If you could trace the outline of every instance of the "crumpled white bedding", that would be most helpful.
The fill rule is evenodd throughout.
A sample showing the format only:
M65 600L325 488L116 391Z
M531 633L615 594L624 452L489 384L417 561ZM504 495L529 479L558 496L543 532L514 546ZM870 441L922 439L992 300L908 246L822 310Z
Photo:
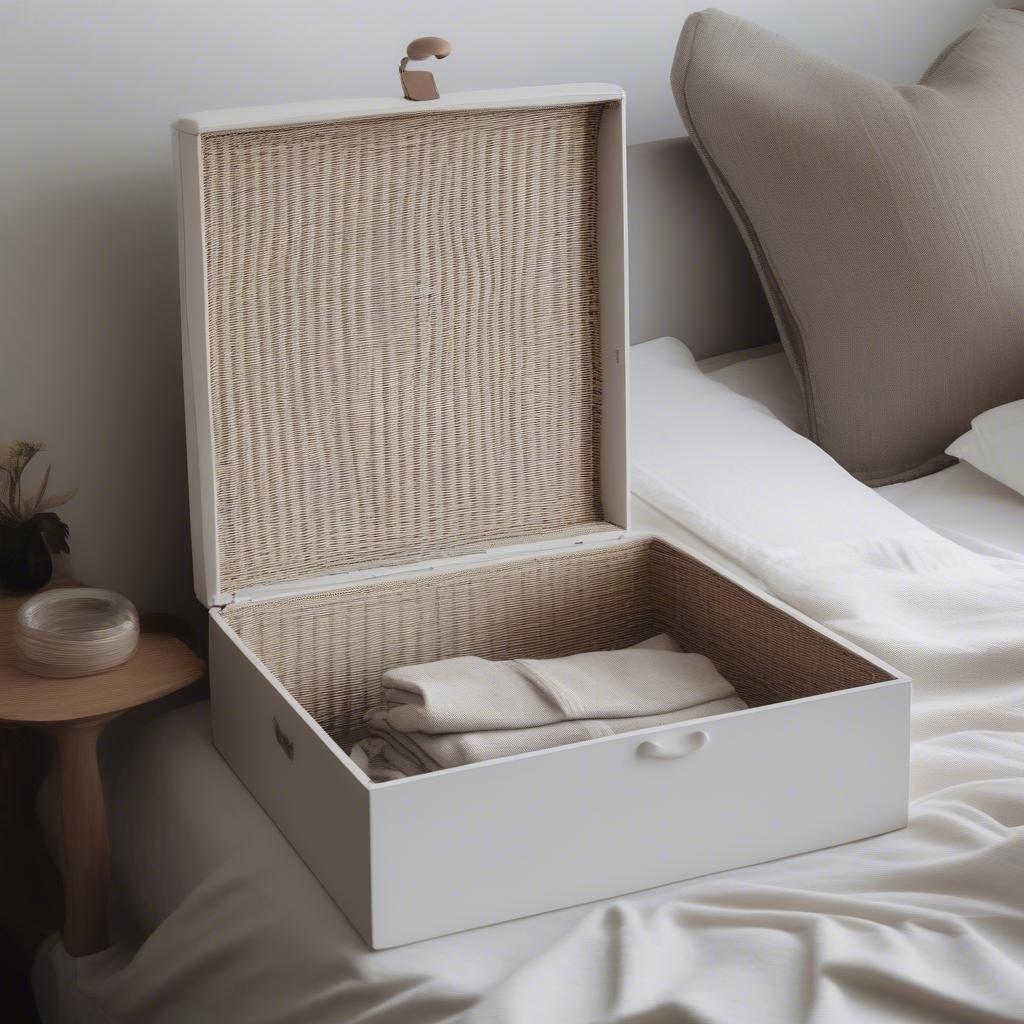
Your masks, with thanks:
M776 420L728 399L731 423L747 423L745 450L740 429L675 438L677 490L666 489L667 463L636 463L640 492L684 528L696 531L789 602L915 677L911 824L906 830L833 849L401 948L369 952L210 746L204 704L178 711L151 724L124 759L110 799L118 810L113 837L118 884L150 937L137 949L117 948L74 963L52 944L36 963L47 1021L248 1022L415 1024L443 1021L573 1024L579 1022L742 1024L848 1024L1024 1021L1024 563L972 553L918 524L857 483ZM674 401L707 411L725 397L706 390L721 387L697 374L678 383Z

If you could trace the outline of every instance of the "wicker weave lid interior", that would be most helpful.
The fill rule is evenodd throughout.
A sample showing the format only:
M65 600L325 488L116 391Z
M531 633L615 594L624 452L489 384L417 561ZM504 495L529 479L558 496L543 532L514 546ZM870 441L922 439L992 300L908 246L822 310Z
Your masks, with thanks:
M596 103L539 108L450 111L204 134L200 154L219 584L222 591L385 564L399 564L507 543L605 530L600 494L601 363L597 237L598 138L603 107Z

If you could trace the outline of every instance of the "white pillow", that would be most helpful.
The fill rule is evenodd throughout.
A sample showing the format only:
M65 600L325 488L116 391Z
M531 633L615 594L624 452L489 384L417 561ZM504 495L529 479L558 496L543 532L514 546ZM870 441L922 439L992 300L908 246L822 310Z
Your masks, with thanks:
M946 453L969 464L981 472L1024 495L1024 400L1019 400L986 411L973 419L971 429L946 448Z

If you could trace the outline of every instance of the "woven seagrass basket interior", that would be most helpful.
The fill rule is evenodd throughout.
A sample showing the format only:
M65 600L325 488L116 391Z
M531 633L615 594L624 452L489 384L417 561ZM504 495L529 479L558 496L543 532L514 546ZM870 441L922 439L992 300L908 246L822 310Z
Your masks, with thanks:
M203 135L201 171L220 591L380 564L401 564L504 542L572 535L605 529L600 498L601 348L598 296L598 140L604 105L432 112Z
M229 623L329 734L338 738L361 725L366 713L381 706L380 677L391 668L468 654L491 659L559 657L578 652L624 648L660 632L669 632L684 650L707 655L749 705L758 706L889 679L880 669L660 540L638 539L399 581L378 581L313 595L231 605L224 610Z

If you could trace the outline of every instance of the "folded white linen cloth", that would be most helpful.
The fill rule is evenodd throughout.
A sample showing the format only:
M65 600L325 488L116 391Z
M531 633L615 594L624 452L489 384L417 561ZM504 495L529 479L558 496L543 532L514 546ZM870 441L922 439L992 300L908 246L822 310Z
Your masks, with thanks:
M385 712L377 712L369 722L369 737L354 745L351 756L358 766L377 782L533 751L636 730L740 710L747 706L742 699L734 695L665 714L602 720L595 719L566 721L532 728L442 734L408 733L399 732L387 725Z
M663 633L627 650L586 653L546 660L524 659L497 662L475 657L463 657L389 670L381 680L386 706L382 722L395 731L434 734L534 728L561 722L589 719L631 718L665 714L733 695L733 689L704 655L682 653L671 637Z
M387 687L385 693L420 702L389 707L370 716L367 737L354 744L350 756L373 781L377 782L741 709L747 706L705 656L683 654L672 638L662 633L627 650L578 655L565 658L495 663L476 658L457 658L388 673L385 679L398 677L408 688ZM499 727L450 729L450 722L499 723ZM464 691L449 685L441 672L424 670L447 666ZM532 726L512 725L504 711L511 701L515 711L514 721L532 720ZM425 723L429 729L409 729L412 723ZM497 682L498 695L483 687ZM477 664L483 669L478 677L470 673Z

